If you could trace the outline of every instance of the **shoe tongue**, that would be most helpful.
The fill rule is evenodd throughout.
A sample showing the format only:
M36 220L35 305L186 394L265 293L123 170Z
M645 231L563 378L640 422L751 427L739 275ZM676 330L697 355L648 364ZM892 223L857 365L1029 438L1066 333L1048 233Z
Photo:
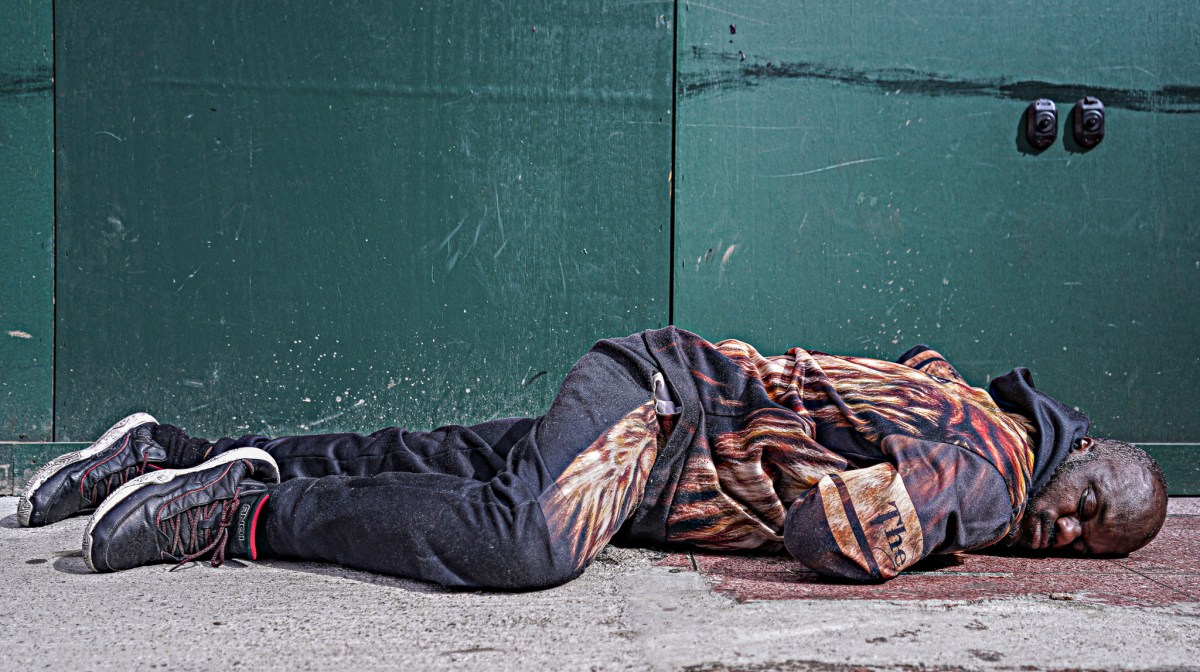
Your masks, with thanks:
M269 493L265 491L241 500L230 528L226 549L227 556L251 559L256 559L258 554L256 548L254 536L265 501L269 497Z
M151 429L152 425L147 424L139 427L133 430L133 437L134 445L138 454L150 463L163 462L167 459L167 454L165 449L153 439Z

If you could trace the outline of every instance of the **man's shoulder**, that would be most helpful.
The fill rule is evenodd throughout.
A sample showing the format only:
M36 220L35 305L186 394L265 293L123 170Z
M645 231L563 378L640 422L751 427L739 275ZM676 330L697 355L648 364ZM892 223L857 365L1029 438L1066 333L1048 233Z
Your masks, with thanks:
M966 382L959 372L949 362L941 353L926 345L920 344L908 350L897 359L897 363L928 374L935 377L962 383Z

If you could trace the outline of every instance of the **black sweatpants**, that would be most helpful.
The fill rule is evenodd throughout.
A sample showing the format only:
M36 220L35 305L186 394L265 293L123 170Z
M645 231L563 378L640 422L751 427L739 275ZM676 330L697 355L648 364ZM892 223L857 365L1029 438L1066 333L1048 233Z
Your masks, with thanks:
M651 362L609 341L601 341L572 368L549 411L542 417L500 419L473 426L449 426L424 433L389 427L369 435L334 434L272 438L253 436L217 441L210 455L245 446L261 447L277 460L283 482L272 492L266 509L265 536L268 555L331 562L346 566L462 587L520 589L557 585L579 575L639 504L657 452L659 427L653 392L657 372Z

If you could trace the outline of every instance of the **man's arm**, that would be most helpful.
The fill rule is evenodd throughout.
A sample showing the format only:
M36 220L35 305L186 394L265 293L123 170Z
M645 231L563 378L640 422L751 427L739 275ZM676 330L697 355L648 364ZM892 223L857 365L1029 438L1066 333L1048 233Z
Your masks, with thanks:
M825 476L791 505L785 524L784 541L790 553L809 568L821 574L857 580L888 579L930 554L951 552L992 544L1005 536L1013 519L1013 508L1005 482L995 467L978 455L959 446L894 435L883 440L883 451L894 461Z

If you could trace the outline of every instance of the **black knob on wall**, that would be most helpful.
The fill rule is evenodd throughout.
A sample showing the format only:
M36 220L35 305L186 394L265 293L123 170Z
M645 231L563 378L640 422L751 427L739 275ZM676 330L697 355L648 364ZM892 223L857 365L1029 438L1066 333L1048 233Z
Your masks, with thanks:
M1043 150L1051 146L1056 140L1058 128L1057 110L1053 101L1044 98L1033 101L1026 110L1026 124L1025 135L1030 146L1038 150Z
M1103 103L1098 98L1087 96L1077 101L1071 112L1074 141L1082 148L1090 149L1096 146L1103 140L1105 132L1105 116Z

